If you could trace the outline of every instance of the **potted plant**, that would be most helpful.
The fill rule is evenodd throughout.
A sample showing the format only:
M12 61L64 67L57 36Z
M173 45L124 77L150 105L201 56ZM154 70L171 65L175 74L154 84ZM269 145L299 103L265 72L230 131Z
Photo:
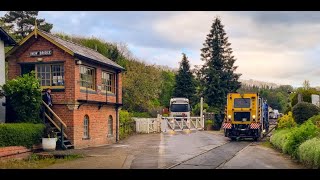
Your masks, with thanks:
M48 151L54 151L56 148L57 137L56 133L55 133L53 128L49 125L46 125L45 132L45 136L48 136L43 138L42 139L42 146L43 150Z
M213 122L212 120L206 120L205 123L206 130L209 130L207 131L212 130Z

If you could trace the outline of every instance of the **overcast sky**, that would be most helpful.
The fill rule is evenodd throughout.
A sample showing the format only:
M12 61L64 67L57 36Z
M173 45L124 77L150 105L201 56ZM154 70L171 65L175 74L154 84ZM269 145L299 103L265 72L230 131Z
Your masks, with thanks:
M259 80L281 84L290 84L294 86L301 86L304 79L310 80L311 86L320 86L320 62L318 57L320 53L320 12L243 12L238 11L232 12L202 12L198 11L194 12L183 11L177 12L133 12L127 11L123 12L75 11L53 11L45 12L39 12L39 18L45 18L47 22L53 23L53 28L52 32L63 32L69 34L88 36L95 36L113 42L125 42L135 56L151 64L167 65L170 67L177 68L183 52L187 54L192 66L202 64L200 57L200 50L213 21L214 17L219 16L221 19L234 52L233 54L237 60L235 64L239 67L237 72L242 73L241 79L252 79ZM3 16L5 12L1 11L0 15Z

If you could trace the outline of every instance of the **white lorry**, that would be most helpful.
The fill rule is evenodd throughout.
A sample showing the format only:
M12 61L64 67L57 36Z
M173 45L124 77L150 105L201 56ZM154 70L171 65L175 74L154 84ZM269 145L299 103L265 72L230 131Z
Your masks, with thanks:
M169 116L172 117L190 117L191 108L189 103L189 99L185 98L171 98L170 101L170 106L169 110L170 110Z
M274 114L274 119L278 119L280 115L279 111L275 109L273 110Z
M272 109L274 110L269 111L269 118L272 119L278 119L280 115L279 111L276 109Z

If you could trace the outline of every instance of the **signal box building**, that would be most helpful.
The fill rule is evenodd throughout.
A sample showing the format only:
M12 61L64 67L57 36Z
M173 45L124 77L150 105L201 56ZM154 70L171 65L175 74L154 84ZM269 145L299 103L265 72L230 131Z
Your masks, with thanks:
M40 80L40 84L43 89L50 88L52 92L53 105L52 109L57 116L65 123L66 127L65 131L67 138L71 143L74 148L81 148L108 144L116 142L119 136L119 110L122 105L122 86L121 73L124 69L123 67L94 50L64 39L36 28L32 32L7 54L6 59L8 63L8 78L12 79L23 74L35 71L36 77Z

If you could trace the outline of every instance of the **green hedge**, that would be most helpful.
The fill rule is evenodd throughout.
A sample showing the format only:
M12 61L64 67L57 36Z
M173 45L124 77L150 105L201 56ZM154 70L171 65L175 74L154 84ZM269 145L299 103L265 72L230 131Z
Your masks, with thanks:
M297 150L300 145L307 140L317 136L319 133L319 129L315 126L311 120L310 118L309 120L299 126L294 128L284 129L278 130L271 136L270 141L276 148L282 150L282 152L292 155L292 156L297 158Z
M270 141L273 146L282 151L283 151L285 143L286 143L288 137L291 132L291 130L289 129L283 129L279 130L276 130L274 134L271 136Z
M0 124L0 147L13 146L24 146L28 148L33 147L31 146L37 144L41 143L41 139L43 136L45 126L42 124L21 123L13 123L7 124L9 123L5 124Z
M318 128L312 123L313 122L309 120L307 121L298 127L292 129L285 143L283 148L284 152L289 154L295 157L297 157L297 152L296 152L299 146L305 141L314 137L318 135Z
M314 125L318 125L319 128L320 120L320 115L314 115L316 116L312 116L309 120L313 122Z
M299 160L299 161L308 166L314 168L320 168L320 138L318 137L306 141L300 145L297 152Z
M294 106L292 111L294 120L299 124L301 124L307 120L311 117L315 115L318 115L320 111L320 108L313 104L305 102L300 102Z
M320 168L320 139L319 135L320 129L316 125L320 119L320 115L317 115L310 118L302 124L297 127L292 128L278 129L275 132L271 137L270 140L273 146L285 153L289 154L296 159L310 167L316 168Z

